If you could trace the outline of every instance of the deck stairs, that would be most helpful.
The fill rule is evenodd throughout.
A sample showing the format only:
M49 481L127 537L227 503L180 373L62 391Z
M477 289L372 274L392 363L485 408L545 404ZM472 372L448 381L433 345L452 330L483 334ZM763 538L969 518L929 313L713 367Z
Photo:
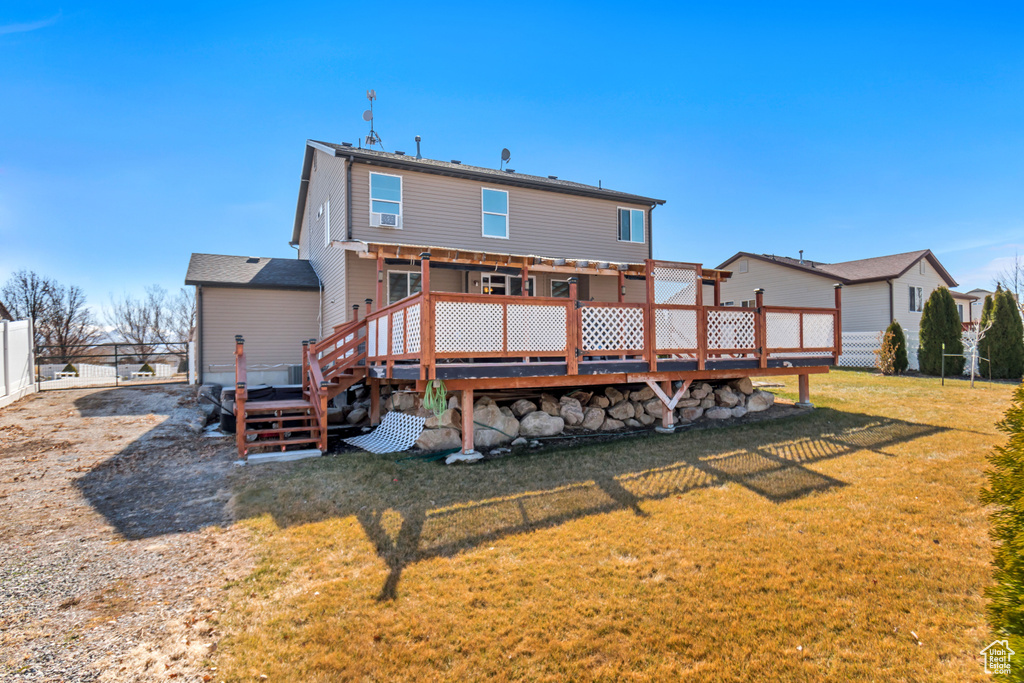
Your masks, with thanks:
M331 335L320 341L312 340L302 341L302 397L288 400L248 401L246 391L246 366L243 337L236 337L236 398L235 402L236 442L240 459L253 461L288 460L310 455L319 455L327 450L327 405L330 400L366 378L365 320L358 319L337 327Z

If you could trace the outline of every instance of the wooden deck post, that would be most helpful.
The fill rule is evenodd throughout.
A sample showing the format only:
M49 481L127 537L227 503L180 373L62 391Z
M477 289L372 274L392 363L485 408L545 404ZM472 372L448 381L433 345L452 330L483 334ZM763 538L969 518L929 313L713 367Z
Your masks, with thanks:
M469 453L474 451L474 400L472 387L461 390L460 405L462 412L462 453Z
M662 420L662 431L669 432L674 430L674 409L663 403ZM672 396L672 381L666 380L660 383L662 390L666 396Z
M835 297L835 304L836 312L834 322L834 341L833 364L838 366L839 362L839 357L842 351L842 298L841 294L843 286L840 282L834 285Z
M420 307L420 379L427 379L431 377L434 364L433 313L433 305L430 293L430 262L431 256L429 252L420 253L421 261L421 289L422 295ZM406 323L408 323L408 309L405 315Z
M309 371L308 360L308 350L309 340L302 340L302 361L301 365L302 379L302 392L304 396L308 393L309 388L308 369Z
M567 347L566 352L567 374L571 376L578 375L578 369L579 353L581 353L582 332L580 328L581 324L581 316L577 307L578 287L578 279L574 276L569 278L569 300L566 321L566 331Z
M386 307L386 302L384 290L384 257L383 252L378 251L377 260L377 282L376 299L378 303L378 307Z
M714 282L714 306L721 306L721 280L720 275L716 272Z
M620 270L618 272L618 302L623 304L624 300L626 291L625 279L625 275L624 271Z
M368 298L364 300L366 308L365 316L368 317L372 312L372 306L374 299Z
M524 260L521 270L522 285L521 286L521 296L525 297L533 295L533 293L529 291L529 266L528 262Z
M809 381L809 374L801 374L798 376L799 398L798 407L813 408L813 406L810 402Z
M369 379L370 389L370 408L369 413L371 426L377 426L380 422L380 380L376 379Z
M755 346L757 350L760 368L767 368L768 354L766 348L767 343L766 332L766 315L763 308L764 304L763 300L764 288L758 288L754 290L755 296Z
M244 355L244 340L242 335L235 336L236 344L235 354L236 358L235 413L236 445L240 459L245 459L247 451L246 433L246 412L245 407L247 396L247 370Z
M352 322L358 321L359 317L359 304L352 304Z
M653 273L654 269L654 263L652 259L645 259L645 269L646 301L643 309L644 331L644 351L645 359L648 363L649 372L657 372L657 356L655 348L656 338L654 330L654 313L653 306L655 302L655 293Z

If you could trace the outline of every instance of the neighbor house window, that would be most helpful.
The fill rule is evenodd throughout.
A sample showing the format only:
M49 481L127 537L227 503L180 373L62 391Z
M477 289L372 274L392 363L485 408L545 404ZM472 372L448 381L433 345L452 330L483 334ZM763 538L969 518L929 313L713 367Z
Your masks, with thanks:
M388 274L388 299L389 305L401 300L411 295L421 292L421 272L391 271Z
M402 202L402 176L377 173L370 173L371 226L401 227Z
M740 305L744 308L754 308L756 305L756 300L743 300Z
M551 280L551 297L568 298L570 294L570 286L568 280Z
M509 215L508 207L509 203L507 191L482 188L482 232L483 236L508 239L509 235L508 225Z
M964 322L964 309L963 304L957 304L958 315L960 320Z
M923 308L923 288L921 287L909 286L910 305L909 310L912 312L921 312Z
M620 208L618 210L618 237L619 241L623 241L644 243L644 214L643 210Z
M922 259L919 263L919 273L923 275L927 273L926 263L924 259Z

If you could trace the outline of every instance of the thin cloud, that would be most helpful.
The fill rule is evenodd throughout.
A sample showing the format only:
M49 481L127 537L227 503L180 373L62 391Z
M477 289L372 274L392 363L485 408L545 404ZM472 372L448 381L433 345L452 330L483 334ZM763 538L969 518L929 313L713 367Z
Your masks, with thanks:
M62 18L62 11L59 11L57 14L50 18L34 22L16 23L4 25L0 25L0 35L29 32L45 28L54 24Z

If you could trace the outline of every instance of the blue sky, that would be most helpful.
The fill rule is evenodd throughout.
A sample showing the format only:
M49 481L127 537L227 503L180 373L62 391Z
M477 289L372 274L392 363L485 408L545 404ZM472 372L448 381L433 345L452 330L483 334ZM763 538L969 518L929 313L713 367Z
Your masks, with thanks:
M94 305L154 283L174 290L181 286L191 251L287 257L305 138L355 142L364 133L365 90L377 89L376 124L388 150L414 150L413 136L422 135L425 156L495 167L503 146L513 150L513 168L667 199L655 212L655 257L717 264L737 250L791 254L832 262L931 247L965 289L989 285L994 270L1024 244L1024 7L1018 3L785 3L555 4L300 3L287 8L249 3L185 7L155 3L18 2L0 7L0 281L22 266L83 287Z

